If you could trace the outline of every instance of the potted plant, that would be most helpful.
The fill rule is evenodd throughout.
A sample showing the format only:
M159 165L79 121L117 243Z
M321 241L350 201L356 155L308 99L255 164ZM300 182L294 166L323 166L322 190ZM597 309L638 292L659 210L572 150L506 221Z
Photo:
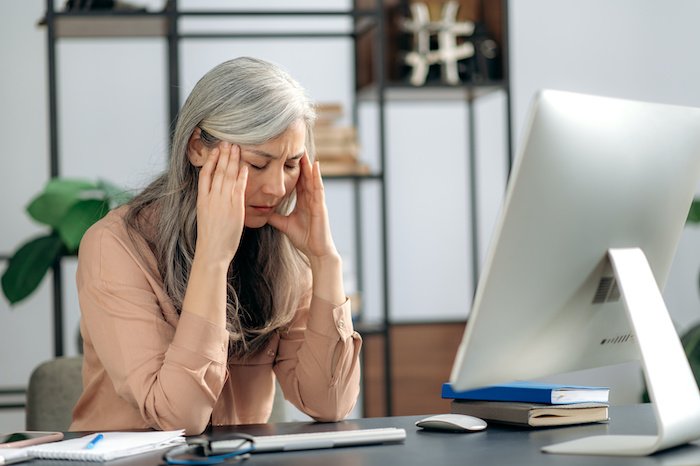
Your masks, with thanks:
M51 228L48 233L34 237L21 244L9 259L9 263L1 278L2 291L10 303L14 305L32 294L37 288L52 265L63 256L76 254L83 235L90 226L106 215L109 210L129 200L131 196L123 190L104 180L93 182L87 180L75 179L54 178L47 183L42 192L32 199L26 209L28 215L38 222Z
M691 369L700 388L700 323L696 323L681 336L681 342L689 362ZM696 198L692 203L688 214L687 223L700 224L700 198ZM700 279L699 284L700 287Z

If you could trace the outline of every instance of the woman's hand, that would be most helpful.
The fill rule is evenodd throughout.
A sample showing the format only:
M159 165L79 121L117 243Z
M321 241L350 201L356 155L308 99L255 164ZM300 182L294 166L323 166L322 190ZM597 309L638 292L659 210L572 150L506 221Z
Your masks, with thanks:
M244 225L245 211L245 194L248 170L245 166L240 168L240 147L225 142L212 151L199 173L197 205L197 231L196 258L210 264L223 266L227 269L238 248Z
M269 219L268 223L288 236L294 246L306 255L311 261L328 258L337 258L338 254L332 238L325 201L325 195L318 161L312 165L306 152L300 161L300 175L296 188L297 199L295 208L288 217L275 213Z

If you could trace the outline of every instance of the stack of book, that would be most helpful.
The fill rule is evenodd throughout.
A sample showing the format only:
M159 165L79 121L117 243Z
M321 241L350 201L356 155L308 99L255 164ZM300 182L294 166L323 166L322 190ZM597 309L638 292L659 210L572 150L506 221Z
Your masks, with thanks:
M365 164L359 162L358 157L359 148L356 127L338 125L338 121L343 115L342 105L338 103L321 103L316 105L317 118L314 133L316 156L320 163L322 175L364 175L369 173L369 167Z
M457 391L448 383L442 385L442 398L451 400L451 413L471 415L492 422L536 427L557 426L608 421L608 409L609 389L605 387L573 386L527 382L513 382L506 384L494 385L473 390Z

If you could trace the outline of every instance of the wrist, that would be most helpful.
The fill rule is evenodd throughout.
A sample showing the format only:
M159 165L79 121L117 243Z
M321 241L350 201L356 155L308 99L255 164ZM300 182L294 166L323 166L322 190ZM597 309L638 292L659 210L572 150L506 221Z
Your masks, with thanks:
M313 283L313 291L314 295L332 303L341 304L346 300L344 289L342 271L342 260L339 254L334 254L326 256L310 258Z
M205 260L201 253L195 255L191 267L184 299L182 305L182 310L198 315L223 328L226 326L227 276L229 266L222 261Z
M195 267L195 264L203 270L207 270L212 272L217 271L227 271L235 253L229 253L223 249L225 248L211 246L205 241L200 241L199 238L195 245L195 249L192 266Z
M342 258L337 252L335 253L322 256L313 256L309 257L309 261L312 271L321 270L336 269L342 271Z
M197 254L196 251L192 262L191 273L194 272L200 273L210 277L223 275L224 277L228 272L230 262L224 259L212 257L208 257L204 254Z

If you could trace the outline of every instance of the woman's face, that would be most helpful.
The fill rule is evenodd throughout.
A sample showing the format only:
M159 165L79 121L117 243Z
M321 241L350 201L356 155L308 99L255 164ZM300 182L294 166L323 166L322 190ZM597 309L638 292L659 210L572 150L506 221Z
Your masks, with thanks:
M305 153L306 129L304 122L298 121L290 126L286 131L276 138L260 145L248 146L241 146L241 166L247 166L249 171L245 199L245 226L252 228L260 228L266 224L270 216L282 202L286 200L293 191L300 176L300 162Z

